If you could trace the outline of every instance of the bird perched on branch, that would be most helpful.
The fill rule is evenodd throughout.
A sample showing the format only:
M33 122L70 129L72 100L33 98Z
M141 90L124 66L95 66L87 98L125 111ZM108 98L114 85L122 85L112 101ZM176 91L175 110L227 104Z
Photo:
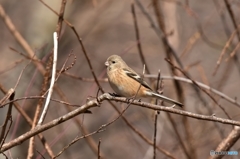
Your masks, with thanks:
M174 100L159 94L153 91L149 85L133 70L126 64L120 56L116 55L113 55L109 57L105 63L107 67L107 74L110 85L117 95L119 95L125 97L134 97L136 94L136 97L154 97L172 104L175 104L182 107L184 105Z

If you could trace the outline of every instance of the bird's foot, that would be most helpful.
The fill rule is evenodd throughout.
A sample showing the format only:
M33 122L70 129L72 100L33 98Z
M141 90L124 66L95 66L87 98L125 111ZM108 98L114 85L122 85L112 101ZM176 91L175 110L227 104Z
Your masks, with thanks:
M126 98L126 100L129 104L131 99L133 101L137 98L135 96L131 97ZM141 99L139 99L138 102L141 102Z
M108 93L112 96L117 97L121 97L121 96L115 93Z

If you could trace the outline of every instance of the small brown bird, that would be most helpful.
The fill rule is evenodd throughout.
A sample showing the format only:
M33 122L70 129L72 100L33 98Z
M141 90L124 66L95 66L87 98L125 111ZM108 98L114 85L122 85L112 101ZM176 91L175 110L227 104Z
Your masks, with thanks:
M137 97L154 97L172 104L175 104L182 107L184 105L183 104L164 96L154 92L148 84L133 70L126 64L120 56L116 55L113 55L109 57L105 63L107 67L107 74L110 85L115 92L116 93L121 96L126 97L134 97L137 93Z

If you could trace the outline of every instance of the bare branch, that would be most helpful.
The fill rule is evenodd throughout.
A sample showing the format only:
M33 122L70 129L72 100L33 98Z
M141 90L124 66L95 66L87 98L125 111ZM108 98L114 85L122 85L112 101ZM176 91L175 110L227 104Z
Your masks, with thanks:
M97 99L91 100L86 103L79 108L69 113L51 121L43 125L36 127L32 130L24 134L13 140L8 143L4 144L0 152L1 153L15 146L20 144L31 137L39 133L49 129L66 121L80 114L85 112L87 110L94 107L98 107L99 105L98 101L101 102L105 100L116 101L125 103L129 103L128 102L125 97L114 97L107 93L103 93L105 94L99 96L97 102ZM210 116L198 114L169 107L161 106L143 102L139 102L139 100L135 100L130 102L132 103L130 104L150 109L156 110L163 111L175 114L182 115L193 118L201 120L210 121L212 121L224 124L240 126L240 121L238 121L217 117L213 115Z
M240 127L238 126L234 126L233 130L231 131L227 137L223 140L222 141L218 146L215 151L219 152L231 150L229 149L239 140L240 136ZM223 155L214 155L209 158L210 159L220 159L225 156Z

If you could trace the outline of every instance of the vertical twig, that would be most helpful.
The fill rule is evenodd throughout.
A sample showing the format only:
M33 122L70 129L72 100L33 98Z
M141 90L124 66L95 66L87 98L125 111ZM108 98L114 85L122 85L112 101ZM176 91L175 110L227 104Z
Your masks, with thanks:
M46 115L47 111L51 96L53 90L53 86L55 81L56 73L57 53L57 47L58 49L57 42L57 34L55 31L53 35L54 43L54 58L52 70L52 77L50 86L48 94L48 99L47 99L45 104L44 109L40 118L39 121L38 120L40 114L40 110L42 106L43 99L40 99L36 109L34 118L32 126L32 130L34 127L35 129L36 123L37 125L41 125ZM34 137L31 137L29 141L29 143L28 154L27 159L29 159L33 158L34 154ZM48 79L47 79L49 71L46 71L45 78L41 92L42 96L44 94ZM38 124L37 124L37 120L38 122Z
M233 40L237 32L237 30L235 30L231 35L225 45L221 52L216 65L213 73L213 76L215 76L218 69L221 63L223 57L227 50L231 45L231 43Z
M229 4L228 0L224 0L224 2L228 11L232 21L234 27L237 31L237 33L239 41L240 41L240 32L239 32L236 20L235 16L231 8L231 5Z
M156 146L157 142L156 144L157 140L157 127L158 113L159 115L160 111L155 111L154 124L154 132L153 147L153 159L156 159ZM160 69L158 73L157 83L156 92L157 92L159 88L162 83L160 76L161 76ZM158 102L158 99L156 99L155 103L157 106ZM162 95L162 91L161 89L161 93ZM161 103L163 102L162 100Z
M164 35L166 35L166 33L163 16L161 12L161 9L160 4L158 0L152 0L153 6L154 11L155 13L159 28L160 28ZM166 36L164 36L160 39L162 40L166 56L169 60L173 62L173 58L175 58L178 63L182 67L181 61L180 60L177 55L174 51L172 47L170 45ZM185 146L183 141L175 125L175 123L170 114L168 112L167 114L169 119L179 140L183 150L184 150L186 156L190 159L191 157L191 156L187 150L186 146ZM173 82L174 82L175 89L180 102L183 103L184 103L184 92L182 87L178 81L174 80ZM177 76L178 74L174 67L170 65L168 65L171 71L171 74Z
M99 139L98 148L98 159L102 158L101 157L100 153L100 149L101 139Z
M166 38L165 35L166 37L166 32L165 27L164 20L161 10L160 11L161 5L160 7L161 3L158 3L161 1L156 0L152 0L154 10L158 24L159 27L163 33L164 36L161 38Z
M164 36L161 32L160 30L156 25L151 17L145 9L139 0L135 0L136 2L136 3L140 9L146 17L150 23L151 27L153 28L157 35L161 40L162 36Z
M13 102L11 102L9 105L6 117L3 125L2 128L0 136L0 149L2 148L2 144L3 145L8 134L12 124L12 108ZM14 99L15 93L14 89L10 89L6 95L3 99L0 104L3 102L5 102L8 98L11 101ZM9 120L10 122L9 127L6 134L5 133L7 126Z
M45 104L42 114L39 120L38 125L42 125L43 121L45 117L49 106L50 100L52 94L55 81L56 75L57 60L58 50L58 41L57 32L55 32L53 33L54 45L53 60L52 75L51 81L48 94Z
M153 145L153 142L143 135L139 130L134 127L133 126L123 115L122 117L123 121L125 122L128 127L142 139L147 143L150 145ZM172 154L166 150L161 148L158 146L156 146L157 150L158 150L164 154L168 157L172 159L177 159L173 156L172 155ZM121 112L111 101L110 103L114 109L119 113L117 114L121 114Z
M228 11L234 27L235 29L236 30L237 30L238 40L240 43L240 32L238 28L235 16L232 10L231 6L228 1L229 0L224 0L224 2ZM234 61L238 69L238 70L240 74L240 64L238 58L238 57L235 53L233 60L234 58Z
M78 39L79 42L81 47L86 59L87 59L88 64L90 68L90 69L95 81L102 93L104 93L104 92L98 80L94 71L90 60L87 53L82 41L82 37L81 39L78 34L73 25L69 25L72 29Z
M177 138L178 139L182 149L183 150L185 154L188 159L191 159L191 155L189 154L185 145L184 146L184 142L180 135L180 134L177 129L177 126L172 117L169 113L166 113L169 120L172 125L174 132Z
M228 22L227 22L225 14L222 12L224 11L219 11L219 14L221 19L222 25L223 25L226 36L231 38L232 35L231 35L231 32L229 27L228 26ZM240 64L238 58L238 56L236 55L233 56L233 61L235 65L238 69L239 72L240 70ZM230 15L230 12L234 15L229 4L228 5L228 1L226 1L225 4ZM220 10L221 8L221 7L218 0L213 0L213 1L217 8L218 9ZM235 30L232 34L237 34L236 33L237 31L236 29L238 29L240 28L238 27L236 28L235 28ZM235 19L231 17L233 21L234 22L234 21L233 19ZM238 35L238 38L240 41L239 37ZM239 34L239 30L238 31ZM231 49L231 46L230 47Z
M137 21L137 17L136 16L134 3L132 3L131 6L132 16L133 14L134 27L136 35L137 46L140 56L142 63L143 64L145 64L146 66L146 70L147 74L150 74L150 71L147 65L146 62L145 58L143 54L141 43L140 39L140 35Z
M6 95L0 100L0 108L2 108L1 105L3 105L10 97L14 92L14 89L11 88L7 93L6 91Z
M156 146L157 142L156 144L157 140L157 125L158 115L158 111L153 111L155 112L154 117L154 131L153 146L153 159L156 159Z

